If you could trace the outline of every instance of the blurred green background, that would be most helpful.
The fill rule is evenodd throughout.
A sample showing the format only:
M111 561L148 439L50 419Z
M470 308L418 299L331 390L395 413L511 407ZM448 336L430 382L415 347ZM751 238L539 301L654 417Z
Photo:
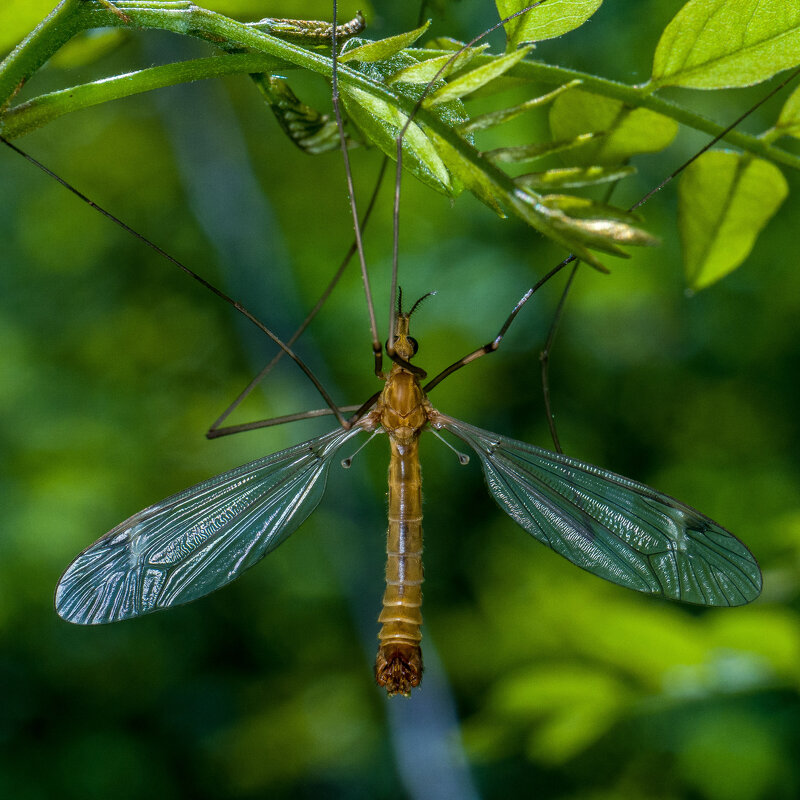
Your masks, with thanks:
M128 515L193 483L326 430L330 421L310 422L208 442L204 431L273 352L272 345L222 303L8 151L0 152L0 433L2 440L0 584L0 796L18 798L534 798L795 798L800 796L800 508L798 195L791 196L740 270L696 297L684 293L672 185L646 206L647 228L664 238L663 247L610 263L609 277L583 268L566 312L550 368L553 402L565 452L660 488L702 510L744 539L764 566L764 595L749 608L705 611L654 600L599 581L537 545L493 505L475 462L465 468L431 436L422 441L426 515L425 680L415 698L386 700L371 682L384 559L386 445L378 439L346 471L334 466L325 500L288 543L230 587L191 605L119 625L86 630L60 621L51 607L55 582L74 554ZM287 142L249 80L242 78L169 90L68 116L19 143L86 193L242 301L285 338L300 322L352 240L339 153L310 159ZM492 337L521 293L564 254L514 220L501 221L469 196L450 202L408 179L402 190L401 284L410 297L437 290L415 318L420 364L433 373ZM440 409L483 427L547 447L538 359L561 287L554 281L519 318L500 352L447 380L431 398ZM608 2L582 30L539 46L536 57L630 82L645 81L659 33L681 4L665 0ZM361 283L352 269L298 348L342 403L360 402L376 390ZM32 84L31 92L205 52L199 45L154 33L92 39L106 54L92 64L80 63L87 45L57 58ZM234 420L241 421L317 407L319 402L296 369L284 365ZM684 131L666 154L637 160L640 173L615 196L620 206L631 203L702 145L703 137ZM391 227L388 186L366 236L380 318L386 325ZM436 32L465 39L497 20L492 2L466 1L434 10ZM766 89L674 96L723 122L733 119ZM231 15L328 17L328 2L276 3L207 3ZM377 2L367 11L374 38L414 27L417 10ZM377 152L352 151L357 189L364 202L381 161ZM19 29L5 32L7 48L52 4L19 3ZM300 95L324 107L328 90L320 81L293 81ZM546 115L521 118L514 135L527 142L546 126ZM775 100L744 126L755 133L771 125L782 100Z

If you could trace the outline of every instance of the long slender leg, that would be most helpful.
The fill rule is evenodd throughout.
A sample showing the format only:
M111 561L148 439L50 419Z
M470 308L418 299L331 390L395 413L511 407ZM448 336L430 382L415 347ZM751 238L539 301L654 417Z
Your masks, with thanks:
M519 300L494 339L455 362L439 373L425 385L424 390L429 392L448 376L475 360L497 350L508 329L518 314L533 294L554 275L570 263L576 260L575 255L571 255L555 267L525 293ZM701 155L719 141L764 103L800 74L799 67L763 98L711 140L703 149L684 162L656 187L648 192L638 201L631 206L629 211L633 211L643 205L658 191L676 177Z
M381 378L383 374L382 362L383 348L379 339L373 299L365 258L357 207L347 145L340 106L338 83L337 18L337 1L333 0L333 13L331 37L332 47L332 102L339 134L348 190L348 194L352 215L357 249L366 299L371 331L375 374Z
M443 370L433 378L423 387L425 392L428 393L447 377L468 364L483 356L496 351L500 345L509 328L519 313L536 291L565 267L576 260L575 255L571 255L555 267L523 294L501 327L497 335L484 345L461 358Z
M800 68L796 68L785 79L723 130L690 158L684 162L667 177L630 207L629 211L633 211L645 204L649 199L673 180L691 164L736 128L748 117L762 105L779 92L788 84L800 75Z
M402 168L402 141L408 129L437 80L446 72L454 61L466 51L511 20L526 14L548 0L540 0L509 15L475 37L459 49L446 61L429 82L419 97L396 139L396 173L393 218L393 254L389 317L389 331L386 350L389 357L393 362L418 375L422 378L426 377L426 373L418 367L407 362L395 352L394 341L397 303L399 247L399 211Z
M280 425L291 422L335 414L330 408L323 408L251 422L209 430L206 434L207 439L213 439L242 432ZM359 405L351 405L337 408L340 413L359 411L363 408Z
M149 239L132 228L112 213L92 200L32 156L1 136L0 141L20 155L108 219L152 249L162 257L177 267L208 290L233 307L266 335L297 364L310 380L334 415L345 428L349 425L332 399L319 380L301 358L282 340L243 305L212 284L189 267Z
M549 369L549 358L558 328L563 315L566 300L581 262L576 261L573 266L564 288L553 318L544 347L540 354L542 387L546 414L555 452L563 453L558 436L550 400Z
M285 354L283 350L279 350L265 367L249 383L209 428L206 438L215 438L229 434L280 423L267 420L222 428L220 426L278 364ZM341 278L357 249L357 245L354 241L328 285L322 293L313 308L287 342L287 346L293 346L319 312ZM361 231L365 229L373 210L385 175L388 159L384 158L381 165L369 203L361 222ZM360 407L356 406L346 410L354 410Z

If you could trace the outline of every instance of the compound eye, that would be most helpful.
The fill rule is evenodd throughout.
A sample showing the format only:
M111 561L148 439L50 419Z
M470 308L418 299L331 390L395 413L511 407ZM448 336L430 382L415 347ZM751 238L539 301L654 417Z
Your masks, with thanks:
M416 354L418 350L418 343L416 339L412 337L408 336L407 340L410 344L411 345L413 354Z

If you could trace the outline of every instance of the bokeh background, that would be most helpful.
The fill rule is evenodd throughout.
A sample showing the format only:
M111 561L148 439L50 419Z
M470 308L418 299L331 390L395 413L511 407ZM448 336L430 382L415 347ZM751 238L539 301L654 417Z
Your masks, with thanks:
M204 431L273 353L272 346L225 305L8 151L0 154L0 471L0 796L17 798L507 798L794 798L800 796L800 432L798 428L800 283L796 248L798 200L792 195L740 270L695 297L684 292L672 186L645 208L647 226L664 245L612 263L609 277L583 268L567 307L550 368L553 403L565 452L650 484L703 510L744 539L764 566L765 592L751 607L708 611L668 604L604 583L540 547L498 510L484 488L477 463L464 467L431 436L423 442L426 517L425 680L415 698L386 700L371 681L384 558L386 445L373 441L347 473L335 466L319 510L285 545L231 586L194 604L123 624L86 630L60 621L51 607L54 584L75 553L130 514L192 483L325 431L332 423L319 420L208 442ZM339 154L309 158L287 141L248 80L239 78L165 91L72 115L19 143L84 191L240 300L285 338L298 325L348 248L352 236ZM409 297L437 290L415 318L420 364L433 373L492 337L520 294L564 254L514 220L501 220L468 196L451 202L407 179L402 212L401 283ZM561 287L553 282L519 318L500 352L451 378L431 397L438 407L482 427L548 446L538 359ZM665 0L616 0L576 33L539 45L539 58L629 82L645 81L659 33L681 4ZM363 293L353 269L298 347L341 403L361 402L375 390ZM203 52L202 46L151 33L96 39L55 59L30 87L37 91ZM286 364L235 417L236 422L319 407L300 372ZM622 206L632 202L703 144L703 137L684 131L666 154L638 159L639 174L615 196ZM381 322L386 325L391 227L388 191L384 191L366 238ZM429 9L439 33L466 39L497 20L492 2L466 0ZM766 90L676 94L681 101L727 123ZM208 3L209 8L243 16L329 16L326 2L276 3ZM414 27L417 9L377 1L368 11L374 38ZM7 49L48 10L48 0L21 4L1 43ZM357 189L366 198L382 159L363 148L352 153ZM546 130L546 115L527 115L504 133L526 141ZM324 107L329 89L320 81L293 82L303 98ZM744 124L753 133L772 124L780 99Z

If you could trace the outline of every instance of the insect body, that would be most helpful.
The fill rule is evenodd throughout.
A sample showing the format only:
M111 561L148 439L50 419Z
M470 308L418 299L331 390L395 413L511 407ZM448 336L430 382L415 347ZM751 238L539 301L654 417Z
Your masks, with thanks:
M419 370L408 363L418 349L408 330L412 312L399 312L387 352L394 362L384 385L373 406L367 403L356 419L347 422L307 368L283 342L241 306L185 266L171 260L254 322L304 369L343 424L331 432L215 477L133 515L80 554L60 578L55 605L61 617L81 625L114 622L194 600L228 583L284 541L306 519L320 501L331 464L344 444L360 432L386 432L390 445L386 585L375 676L390 694L407 694L421 680L422 506L418 440L424 429L447 430L478 453L489 490L502 509L535 538L579 566L614 583L674 600L712 606L746 604L760 594L761 577L757 562L743 544L709 518L657 491L589 464L473 427L436 411L425 394L452 371L493 350L536 287L525 293L492 342L460 360L423 387ZM629 225L631 217L556 195L533 196L529 186L565 178L563 169L525 176L534 183L514 182L495 168L496 159L537 157L548 149L508 147L486 153L475 151L470 142L451 138L453 119L464 134L467 117L454 107L439 116L429 109L455 102L505 71L522 52L499 57L435 89L461 57L489 58L473 47L481 36L454 54L446 52L421 71L416 52L410 62L387 63L402 42L413 43L419 30L379 46L363 44L341 55L364 69L351 69L342 90L352 119L370 122L367 107L376 119L368 126L386 151L385 125L388 121L402 162L404 138L423 173L437 176L441 188L453 189L437 145L457 178L491 206L508 205L535 227L543 227L595 266L587 246L618 252L617 244L650 242ZM295 143L312 152L317 145L330 146L328 120L304 107L271 73L258 84ZM345 164L348 148L339 107L337 37L350 35L364 22L358 16L353 27L278 20L257 22L255 30L331 40L332 97ZM270 37L265 45L246 28L227 43L233 53L259 45L268 53L327 71L316 52L299 53ZM576 85L569 80L548 95L469 121L475 130L500 123ZM592 171L603 180L623 174L583 165L566 177L581 184ZM424 92L392 97L391 86L418 86L429 80ZM374 354L379 365L381 351L372 302L369 298ZM559 145L580 146L590 141L572 133ZM364 68L380 56L386 61L385 74ZM371 294L359 234L357 238L365 288ZM356 231L359 224L352 187L348 188ZM621 108L611 116L625 119L630 111ZM590 137L609 135L602 125ZM205 37L217 41L214 27ZM21 86L25 74L10 83Z
M381 426L389 436L391 451L389 474L386 588L379 620L382 624L375 670L377 683L386 687L389 694L406 693L420 682L422 670L421 641L421 586L423 579L422 552L422 508L421 475L418 447L419 436L435 412L420 385L416 374L395 363L389 374L375 410L369 417L368 424ZM395 351L407 362L416 354L417 344L409 335L409 318L420 301L406 314L399 312L395 334Z
M738 606L754 600L761 592L761 574L756 560L742 543L714 521L691 508L644 485L583 462L477 428L438 412L427 398L418 374L407 364L418 348L409 334L410 312L397 314L395 350L402 362L394 364L373 410L353 424L215 477L133 515L81 553L65 571L56 590L56 610L66 620L84 625L113 622L194 600L228 583L286 539L316 507L324 491L327 472L341 446L361 431L384 431L391 446L386 579L375 679L391 694L406 694L421 681L422 665L420 644L422 567L421 482L417 440L426 427L448 431L467 443L479 456L489 490L504 511L535 538L585 570L617 584L673 600L709 606Z

